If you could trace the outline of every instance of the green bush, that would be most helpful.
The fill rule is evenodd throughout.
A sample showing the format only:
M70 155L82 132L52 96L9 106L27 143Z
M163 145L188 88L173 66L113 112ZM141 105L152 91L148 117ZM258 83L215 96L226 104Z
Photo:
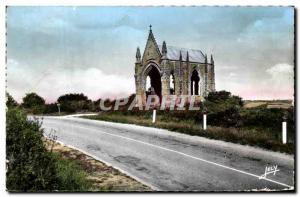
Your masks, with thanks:
M240 127L241 123L242 125L242 120L239 112L240 110L239 108L235 107L231 107L227 109L226 109L223 111L216 112L214 113L209 113L207 117L207 121L208 121L210 125L226 127Z
M230 92L224 91L216 91L214 92L210 92L203 103L202 104L202 109L206 109L208 113L208 119L207 119L210 125L226 127L238 127L241 123L240 111L243 105L243 102L241 98L237 96L232 95ZM200 112L184 112L190 115L186 117L191 119L191 115L194 114L194 120L197 122L202 121L202 111L198 111Z
M259 107L247 109L244 109L241 111L242 127L251 128L255 128L259 130L263 130L266 132L271 132L279 138L281 138L282 123L285 116L287 123L287 128L289 141L294 141L295 133L294 107L288 109L272 108L268 109L270 108L263 107Z
M281 130L281 123L283 119L284 113L285 110L281 109L267 109L269 108L257 107L259 108L255 108L245 109L241 111L241 115L243 120L243 126L251 126L264 127L268 127L277 130ZM280 123L278 124L273 124L275 123Z
M50 104L46 104L45 107L44 112L45 114L58 113L58 107L56 103L52 103Z
M8 191L48 191L58 189L58 180L56 174L55 161L49 152L47 152L41 138L43 134L39 124L31 121L27 121L26 117L16 109L11 109L9 108L6 115L6 158L8 162L7 167L6 182Z
M76 163L69 160L64 160L55 155L51 152L47 151L42 140L43 132L38 122L34 121L28 121L25 115L23 114L15 108L8 108L6 115L6 157L7 163L6 182L6 186L9 191L21 192L29 191L33 192L44 191L87 191L90 187L85 178L85 173L80 169Z
M243 103L242 98L239 97L231 94L232 93L222 90L224 91L218 91L210 92L206 98L205 97L206 101L214 103L227 103L240 106L243 106Z

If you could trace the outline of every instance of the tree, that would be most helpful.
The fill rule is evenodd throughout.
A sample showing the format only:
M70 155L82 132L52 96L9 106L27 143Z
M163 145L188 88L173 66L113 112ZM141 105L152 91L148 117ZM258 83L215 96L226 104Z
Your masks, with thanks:
M6 105L9 109L9 107L14 107L18 106L18 104L11 95L7 92L6 93Z
M45 100L40 96L35 93L28 93L23 99L23 101L22 106L26 108L32 108L34 107L41 106L45 105Z
M37 114L41 114L44 113L45 105L45 100L40 96L35 93L29 93L23 98L23 102L21 106L27 111L27 113Z
M88 101L88 97L81 93L80 94L74 93L70 93L72 94L66 94L59 97L57 101L58 103L62 103L66 101Z
M67 94L63 95L58 98L57 102L61 104L61 110L67 112L72 112L85 111L89 110L89 111L93 110L94 106L92 101L88 99L88 97L83 94L71 93L73 94Z

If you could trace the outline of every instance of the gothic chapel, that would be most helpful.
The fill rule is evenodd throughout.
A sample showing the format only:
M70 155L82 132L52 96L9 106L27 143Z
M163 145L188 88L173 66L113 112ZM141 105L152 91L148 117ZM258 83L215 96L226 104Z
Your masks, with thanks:
M167 45L164 40L161 46L157 44L150 25L150 29L145 49L142 57L138 46L136 53L135 74L136 95L139 96L145 102L147 97L147 93L151 90L155 92L159 97L171 95L193 95L201 97L205 97L210 92L215 90L215 77L213 56L210 57L210 62L208 62L206 53L205 55L199 50L180 48Z

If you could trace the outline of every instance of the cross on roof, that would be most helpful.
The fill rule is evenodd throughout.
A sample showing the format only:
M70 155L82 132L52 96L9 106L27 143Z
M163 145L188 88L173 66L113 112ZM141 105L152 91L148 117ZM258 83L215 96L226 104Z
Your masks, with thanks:
M149 27L150 27L150 31L152 26L151 23Z

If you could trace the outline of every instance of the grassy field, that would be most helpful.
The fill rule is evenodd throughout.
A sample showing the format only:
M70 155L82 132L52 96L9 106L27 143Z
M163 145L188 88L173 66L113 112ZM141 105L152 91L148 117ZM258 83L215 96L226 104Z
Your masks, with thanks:
M253 108L265 105L268 108L281 108L286 109L291 107L292 105L292 100L247 100L245 101L244 102L244 108Z
M96 116L87 116L83 118L107 121L133 124L151 127L161 128L176 132L199 136L236 143L243 144L260 147L265 149L292 154L294 153L294 144L292 143L282 144L280 136L276 135L270 130L262 130L255 128L239 128L229 127L229 128L213 126L208 126L207 131L203 131L201 123L198 123L190 119L171 118L164 115L160 115L158 110L156 123L152 123L151 112L145 113L143 115L140 113L136 114L132 113L130 115L115 111L116 112L108 112L102 113ZM208 121L208 125L210 124Z

